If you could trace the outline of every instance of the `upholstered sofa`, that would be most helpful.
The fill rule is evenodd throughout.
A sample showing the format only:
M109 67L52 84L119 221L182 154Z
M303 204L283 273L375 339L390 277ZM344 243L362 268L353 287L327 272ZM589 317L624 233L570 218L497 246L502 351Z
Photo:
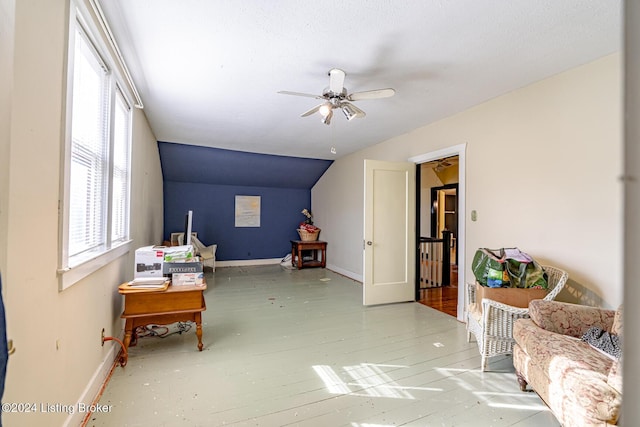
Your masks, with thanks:
M535 300L529 303L529 319L519 319L515 322L513 333L515 341L513 356L513 361L520 386L523 391L529 386L541 397L564 427L606 426L617 424L622 400L622 381L620 361L593 345L582 340L583 335L593 327L600 328L609 333L611 337L622 337L622 309L616 311L554 301Z

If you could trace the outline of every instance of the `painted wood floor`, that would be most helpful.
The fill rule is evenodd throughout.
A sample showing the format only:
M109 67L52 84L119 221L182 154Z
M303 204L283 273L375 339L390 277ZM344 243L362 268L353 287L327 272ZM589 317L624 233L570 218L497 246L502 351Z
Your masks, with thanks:
M454 318L416 302L363 308L361 284L324 269L289 270L276 265L268 266L219 268L208 276L207 309L203 316L204 350L198 353L194 328L185 333L139 339L137 346L131 348L127 367L117 367L99 402L113 407L110 413L92 414L87 426L322 426L376 427L399 426L559 426L557 422L536 394L519 392L510 357L501 357L490 361L491 372L479 372L480 360L476 343L467 343L465 327Z

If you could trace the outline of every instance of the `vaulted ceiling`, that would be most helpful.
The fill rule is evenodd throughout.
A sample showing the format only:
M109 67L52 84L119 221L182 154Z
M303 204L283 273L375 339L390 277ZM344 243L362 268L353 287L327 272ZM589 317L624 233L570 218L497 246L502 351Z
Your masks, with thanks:
M310 190L331 164L331 160L304 158L244 152L207 147L171 143L159 142L159 149L164 181L250 187L268 187Z
M142 98L145 113L158 140L259 153L326 159L333 159L412 130L531 83L620 50L621 44L621 5L619 0L380 0L358 1L330 0L104 0L100 2ZM282 95L277 91L294 91L320 95L329 82L328 71L336 66L347 73L344 85L351 92L390 87L397 91L392 98L356 101L367 117L347 121L339 112L328 127L321 122L321 115L299 116L321 101L312 98Z

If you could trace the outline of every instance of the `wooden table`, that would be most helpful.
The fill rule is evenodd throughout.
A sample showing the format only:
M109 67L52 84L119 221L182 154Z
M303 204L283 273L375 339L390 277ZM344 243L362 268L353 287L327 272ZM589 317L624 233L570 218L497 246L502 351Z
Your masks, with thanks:
M126 353L129 345L135 345L137 341L135 330L138 326L145 326L151 324L158 324L165 325L177 322L192 321L196 323L196 333L198 341L198 348L201 352L203 348L202 339L202 321L201 317L202 311L206 310L206 305L203 293L206 288L206 284L199 286L170 286L165 290L149 290L130 292L119 290L125 299L125 308L120 318L126 318L124 348ZM125 357L123 366L127 363Z
M291 255L292 265L300 269L307 267L319 267L326 268L326 250L327 242L323 241L311 241L291 240L292 248ZM311 260L303 260L303 251L311 251L313 255ZM319 250L322 258L318 259Z

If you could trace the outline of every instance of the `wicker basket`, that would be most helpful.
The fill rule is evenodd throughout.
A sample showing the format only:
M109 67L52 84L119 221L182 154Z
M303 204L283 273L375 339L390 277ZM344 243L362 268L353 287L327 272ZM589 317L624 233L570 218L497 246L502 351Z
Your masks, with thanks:
M297 229L299 235L301 240L304 241L316 241L318 238L319 233L321 230L319 229L313 232L311 232L301 229Z

